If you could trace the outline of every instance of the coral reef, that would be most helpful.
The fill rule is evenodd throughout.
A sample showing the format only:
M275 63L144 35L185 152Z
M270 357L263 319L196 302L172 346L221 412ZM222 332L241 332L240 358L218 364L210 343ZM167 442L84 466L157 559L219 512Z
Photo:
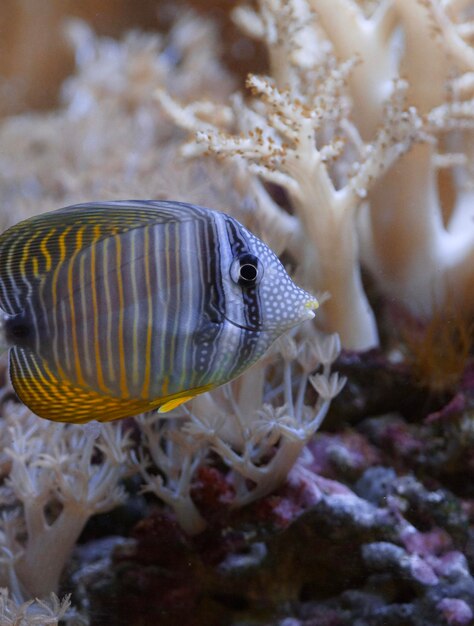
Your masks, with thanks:
M232 507L241 507L268 494L284 482L288 473L325 417L331 401L344 386L345 379L329 371L340 350L338 336L306 338L298 344L288 336L279 341L280 350L275 351L234 382L229 383L220 391L200 396L173 419L163 420L162 416L148 415L138 418L144 444L137 463L146 486L145 491L152 492L172 507L181 526L189 533L201 532L206 525L195 506L191 492L195 471L202 466L211 449L232 470L227 479L233 492ZM266 396L270 395L278 397L278 385L274 378L270 394L264 394L266 374L271 365L277 369L279 360L283 360L282 385L283 404L270 403ZM313 407L304 403L308 381L318 393L318 400ZM148 472L149 461L143 453L143 449L147 450L159 475ZM293 391L294 379L299 379L297 390ZM321 367L321 374L310 374Z
M191 540L169 517L155 512L136 526L133 542L117 546L111 556L115 567L97 573L89 588L92 611L105 609L108 614L120 614L127 623L140 624L143 594L156 599L146 610L146 619L163 623L208 624L325 625L348 626L355 623L365 626L393 624L416 626L472 623L474 607L474 579L469 571L472 564L472 499L459 497L443 487L425 487L409 469L411 462L406 456L406 466L395 472L391 437L380 445L370 431L379 421L373 418L374 426L363 421L356 430L316 439L305 459L294 467L284 488L244 510L231 511L229 486L222 471L202 470L193 495L204 515L214 515L212 529ZM412 438L418 436L418 455L422 454L424 439L418 426L413 428ZM429 468L420 460L417 467L426 473ZM409 446L408 432L403 436Z
M57 626L66 615L70 604L68 598L60 601L53 593L47 602L39 600L26 602L19 606L10 598L7 589L0 589L0 623L4 626ZM79 622L75 623L79 626ZM73 623L68 620L68 623Z
M232 208L240 198L239 190L229 193L227 177L214 175L215 167L204 164L176 169L178 139L153 100L153 89L166 83L170 90L184 98L191 99L209 90L223 98L230 93L232 82L215 57L215 33L211 26L195 16L187 15L165 36L132 32L120 43L110 39L97 39L89 27L81 22L69 21L66 32L74 47L79 72L65 83L62 90L63 107L48 114L28 114L4 119L0 131L0 195L2 203L1 222L2 229L29 215L74 203L96 199L177 197L192 202Z
M474 454L474 384L472 350L472 73L472 3L464 0L262 0L233 10L235 24L268 53L265 74L248 76L246 93L235 74L222 64L219 50L234 45L221 39L210 20L175 8L177 18L167 33L127 33L119 40L97 37L87 24L72 20L64 28L75 55L76 71L62 86L60 106L49 113L29 113L3 119L0 129L0 227L32 214L81 201L120 198L174 198L228 211L268 241L301 282L322 294L321 324L342 336L343 352L335 334L326 335L310 324L284 338L249 373L222 389L202 396L167 416L150 414L117 425L78 427L41 421L19 404L8 384L4 360L0 369L0 587L0 624L160 624L257 626L461 626L474 622Z
M0 523L0 579L3 585L8 584L16 599L35 596L42 597L58 589L60 575L81 532L90 516L113 509L126 498L120 482L127 470L127 449L130 443L128 435L109 425L100 428L100 436L96 439L96 433L72 426L39 420L24 407L11 402L3 406L1 425L2 451L6 476L0 497L2 516Z
M473 228L469 225L471 200L470 147L473 114L472 85L473 54L463 27L465 3L409 0L383 0L366 16L354 0L258 1L256 10L239 6L234 13L235 21L250 35L262 41L268 50L270 76L249 75L247 83L252 99L236 94L229 104L195 102L183 107L165 91L158 91L159 102L177 124L195 134L182 151L191 158L207 153L237 162L249 174L256 199L257 216L295 257L309 286L332 293L324 312L326 328L340 333L344 348L367 349L378 343L376 322L361 281L361 263L370 270L381 292L407 306L415 314L425 316L448 305L472 315ZM267 192L262 182L273 182L285 189L298 221L291 220ZM437 174L440 168L450 168L455 190L446 212Z

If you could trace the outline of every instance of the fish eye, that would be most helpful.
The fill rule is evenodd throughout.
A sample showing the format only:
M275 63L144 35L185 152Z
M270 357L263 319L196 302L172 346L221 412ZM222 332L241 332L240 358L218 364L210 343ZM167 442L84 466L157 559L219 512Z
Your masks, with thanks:
M231 276L234 281L242 287L250 287L256 285L261 279L263 272L263 268L257 257L251 254L243 254L233 261L231 269Z

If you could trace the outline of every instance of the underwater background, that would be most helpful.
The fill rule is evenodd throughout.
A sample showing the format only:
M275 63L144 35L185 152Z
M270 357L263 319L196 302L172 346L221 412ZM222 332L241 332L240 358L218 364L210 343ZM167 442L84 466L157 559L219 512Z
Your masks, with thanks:
M0 626L53 624L227 626L452 626L474 624L474 376L473 353L474 266L473 140L474 120L474 3L466 0L263 0L253 2L130 0L2 0L0 7L0 227L2 231L23 219L73 203L137 198L189 202L227 212L264 240L279 256L289 273L322 303L315 318L282 338L246 375L165 415L152 413L115 422L73 425L39 419L20 403L10 384L6 353L0 363Z

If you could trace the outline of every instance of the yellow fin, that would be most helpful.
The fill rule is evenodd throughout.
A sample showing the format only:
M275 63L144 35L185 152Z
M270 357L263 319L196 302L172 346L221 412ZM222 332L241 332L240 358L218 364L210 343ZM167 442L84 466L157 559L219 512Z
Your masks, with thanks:
M179 406L195 397L196 393L192 395L189 395L176 398L167 402L159 407L158 412L161 413L165 413L171 411Z
M55 372L45 359L26 349L15 347L10 352L10 375L14 389L21 400L37 415L46 419L63 422L82 423L94 420L101 421L109 421L139 414L160 406L159 412L170 411L195 396L210 389L212 384L163 398L122 398L102 393L94 389L80 385Z
M13 386L20 399L38 416L55 421L81 423L93 420L106 421L132 416L151 409L149 399L131 398L126 399L107 395L90 388L83 387L61 376L52 370L47 361L30 351L19 348L13 348L10 353L10 374Z

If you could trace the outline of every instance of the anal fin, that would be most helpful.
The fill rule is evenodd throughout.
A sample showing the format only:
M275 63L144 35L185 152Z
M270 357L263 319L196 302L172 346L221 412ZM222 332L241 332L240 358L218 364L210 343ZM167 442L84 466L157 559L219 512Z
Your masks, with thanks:
M10 351L10 376L15 391L19 397L36 415L50 420L64 422L81 423L93 420L102 421L109 421L135 415L151 409L149 399L133 398L124 399L100 393L93 389L80 386L74 382L62 377L51 368L46 360L29 350L16 347Z
M195 396L210 389L212 385L189 390L159 398L123 398L105 394L89 387L82 386L59 374L45 359L27 348L13 347L10 352L10 376L15 391L24 404L39 417L55 421L75 423L82 423L94 420L107 421L133 416L159 407L159 413L170 411Z

